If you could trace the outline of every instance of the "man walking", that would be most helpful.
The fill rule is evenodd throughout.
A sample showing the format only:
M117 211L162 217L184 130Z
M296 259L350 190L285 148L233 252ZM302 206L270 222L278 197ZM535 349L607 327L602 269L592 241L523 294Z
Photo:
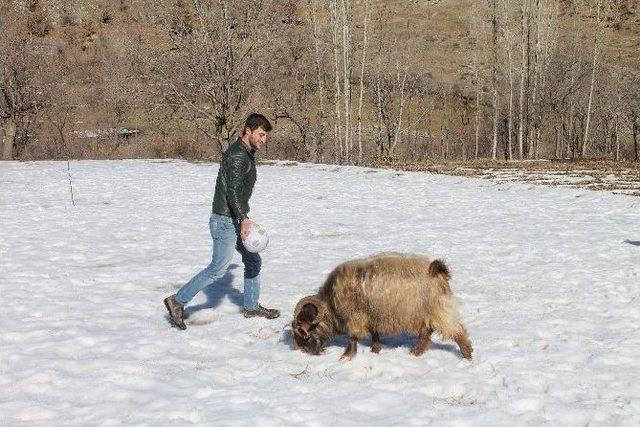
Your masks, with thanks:
M247 117L242 134L223 154L217 179L209 226L213 241L213 252L211 264L195 276L174 295L167 297L164 301L173 323L180 329L186 329L183 317L183 308L197 293L223 276L232 260L234 248L241 254L244 267L244 295L243 300L244 318L259 316L272 319L280 315L279 310L266 308L259 304L261 258L259 254L247 251L242 242L255 223L248 218L249 202L256 179L256 171L254 155L266 141L268 132L272 129L270 122L261 114L253 113Z

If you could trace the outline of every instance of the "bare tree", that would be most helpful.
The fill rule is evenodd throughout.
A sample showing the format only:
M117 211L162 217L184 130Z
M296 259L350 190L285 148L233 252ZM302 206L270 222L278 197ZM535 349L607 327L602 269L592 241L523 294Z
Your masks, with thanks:
M365 77L367 54L369 23L369 0L365 0L363 14L362 51L360 81L360 92L356 115L358 138L358 154L356 159L354 152L354 127L352 97L352 58L356 49L356 43L353 39L354 8L350 0L328 0L329 22L332 36L331 45L333 54L334 74L333 96L334 102L334 134L336 150L336 156L339 162L360 162L363 154L362 139L362 111L364 103Z
M640 142L638 136L640 133L640 117L636 116L633 121L632 126L632 132L634 152L634 159L636 162L640 162Z
M256 88L256 81L266 63L260 55L265 52L271 38L271 28L267 25L255 25L261 20L268 22L261 2L242 0L241 8L237 3L226 0L211 2L193 0L189 10L189 19L175 19L169 29L170 47L164 56L147 58L151 65L151 77L164 103L180 112L183 120L191 122L201 131L216 142L219 150L223 151L234 134L238 131L244 117L252 89ZM176 12L183 13L187 5L182 1Z
M343 73L343 96L345 121L344 138L345 160L351 163L352 149L352 137L351 114L351 24L352 16L349 0L341 0L342 22L342 43L343 63L342 67Z
M405 110L414 98L418 97L424 92L422 83L418 75L410 73L404 55L396 58L393 70L383 65L382 58L389 60L391 53L386 53L379 49L376 76L368 83L376 88L371 98L377 111L379 126L378 148L377 152L379 157L390 158L395 156L398 145L401 140L403 132Z
M491 16L490 14L492 25L492 55L493 59L492 68L492 85L493 97L492 101L493 105L493 133L491 153L492 159L496 161L497 155L498 134L499 118L499 106L498 83L498 42L500 30L497 4L497 0L491 0Z
M592 65L591 82L589 92L589 98L587 107L586 118L582 148L581 157L586 157L590 126L592 105L595 83L597 65L600 30L601 24L601 0L598 0L596 7L597 11L596 26L597 24L596 30L594 33L594 44L592 60Z
M28 131L33 122L35 116L42 107L47 93L43 89L41 80L42 76L43 60L35 51L33 40L29 35L22 16L12 3L6 3L0 6L0 119L2 123L3 134L1 156L2 160L11 160L27 143L29 135Z
M533 60L533 67L528 67L529 80L532 86L530 93L530 99L528 103L529 108L528 113L529 122L527 139L528 145L527 151L529 159L537 158L537 148L535 135L537 127L538 117L540 113L537 103L539 75L541 42L540 41L540 0L533 0L530 5L530 17L531 27L528 32L533 35L533 44L534 46L532 54Z
M520 0L521 35L521 57L519 99L518 141L519 158L521 161L524 157L524 138L526 125L525 106L527 98L526 86L527 82L527 74L528 52L529 44L528 40L529 20L529 9L528 4L529 0Z
M479 4L474 2L471 9L469 18L473 43L473 51L471 64L472 84L474 88L475 98L475 121L474 144L474 159L478 159L480 146L480 127L481 101L483 86L481 81L479 52L481 52L481 26L478 22L480 18L480 9Z
M362 129L362 113L364 89L364 79L366 59L366 53L368 37L369 6L370 2L369 0L365 0L363 39L363 44L360 77L360 87L357 118L358 146L358 159L357 163L361 165L363 158Z
M547 100L541 96L545 89L548 73L550 51L554 44L555 8L554 2L536 0L532 2L531 23L533 38L533 66L530 70L530 81L532 81L532 88L530 93L531 99L529 103L530 109L528 116L530 121L528 141L528 154L530 158L538 158L540 153L541 145L542 121L547 109Z
M508 64L509 92L509 103L507 121L507 159L512 161L513 151L512 137L513 135L513 118L514 96L513 68L512 55L513 38L514 36L509 25L509 13L510 7L509 0L504 0L504 14L505 20L504 24L505 38L505 48L507 52Z
M632 91L628 97L628 119L631 125L631 131L633 143L633 158L636 162L640 162L640 138L638 137L640 133L640 93L637 91ZM640 72L634 72L630 78L630 83L631 87L640 87Z
M343 145L342 140L342 128L341 109L340 105L341 99L341 92L340 83L341 79L340 70L339 52L340 48L338 18L338 0L329 0L331 30L332 34L332 48L334 59L334 105L335 109L334 124L335 155L340 163L344 158L344 154L346 149Z
M285 136L287 143L285 149L298 160L317 162L320 147L315 142L322 143L311 135L319 128L316 124L321 120L319 116L323 114L323 99L319 108L314 102L317 98L316 92L323 96L322 69L318 63L318 51L314 52L309 44L318 42L306 37L308 30L305 26L293 25L297 18L288 17L279 30L279 38L270 45L273 53L271 61L271 78L264 82L267 101L275 111L275 118L278 123L283 118L293 125L300 138L294 138L290 135ZM287 81L286 87L282 87L281 81ZM315 62L311 56L316 56Z
M324 103L325 99L324 76L324 57L320 45L320 34L316 9L315 0L309 0L310 11L311 15L311 25L314 44L317 86L317 96L319 108L319 119L318 130L315 135L316 137L316 153L317 157L320 161L324 161L324 151L325 123L326 115Z
M478 159L479 151L479 145L480 123L480 105L481 91L479 82L478 73L477 59L474 59L474 62L476 62L476 66L474 67L475 75L476 86L475 97L475 130L474 159Z

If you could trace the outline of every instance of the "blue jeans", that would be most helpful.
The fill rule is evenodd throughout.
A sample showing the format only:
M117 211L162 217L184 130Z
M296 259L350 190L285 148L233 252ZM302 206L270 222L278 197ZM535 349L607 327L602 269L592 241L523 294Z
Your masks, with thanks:
M210 231L213 241L213 253L211 263L196 275L176 293L175 298L179 303L185 305L200 291L225 275L233 256L234 247L242 256L242 260L245 267L244 274L244 288L243 305L245 309L252 310L257 308L260 289L260 280L259 275L261 267L261 258L259 254L250 252L245 249L240 239L238 226L231 217L212 213L209 222Z

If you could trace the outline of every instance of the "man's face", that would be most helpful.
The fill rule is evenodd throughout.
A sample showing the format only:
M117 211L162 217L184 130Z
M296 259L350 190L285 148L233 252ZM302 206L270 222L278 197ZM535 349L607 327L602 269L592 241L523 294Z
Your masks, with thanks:
M259 127L252 131L248 127L245 131L249 131L249 143L252 149L259 150L266 142L268 133L261 127Z

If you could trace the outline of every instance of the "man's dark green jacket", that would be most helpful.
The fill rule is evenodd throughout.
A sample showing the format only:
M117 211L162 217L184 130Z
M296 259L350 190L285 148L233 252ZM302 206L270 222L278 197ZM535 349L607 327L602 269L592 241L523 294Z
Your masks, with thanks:
M220 163L220 167L217 178L214 199L212 205L212 211L215 213L232 217L238 220L246 218L250 209L248 203L251 196L256 179L256 172L255 161L253 153L243 142L239 137L225 152Z

